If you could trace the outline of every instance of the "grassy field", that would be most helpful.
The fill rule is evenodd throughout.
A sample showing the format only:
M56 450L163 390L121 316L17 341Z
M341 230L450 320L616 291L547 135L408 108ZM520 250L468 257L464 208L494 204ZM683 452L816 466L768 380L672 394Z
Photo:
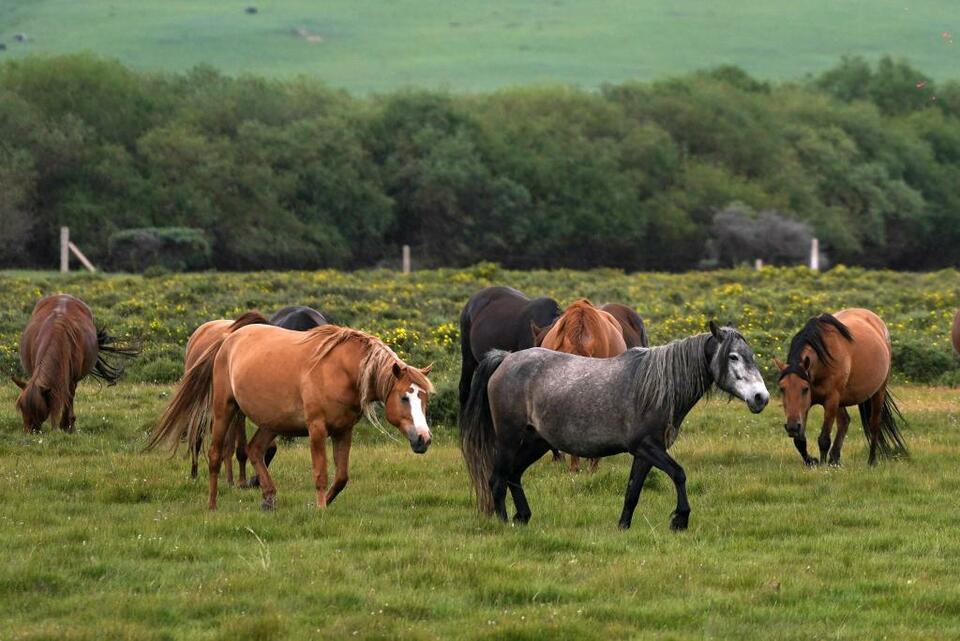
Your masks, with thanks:
M604 461L598 474L571 475L544 460L526 478L534 520L522 529L478 517L449 418L457 370L455 314L470 292L492 282L506 282L568 302L578 295L631 302L648 318L654 343L699 330L708 315L734 318L765 358L784 351L791 329L811 313L845 304L869 304L884 311L899 347L925 366L957 370L944 338L957 300L958 273L899 274L838 268L818 276L803 270L727 271L679 275L596 272L505 272L483 264L470 270L419 272L406 279L388 271L177 275L151 279L129 276L60 276L33 272L0 273L0 352L4 370L11 370L16 336L37 295L70 290L91 301L97 314L123 332L144 332L148 348L127 379L111 389L82 383L77 403L78 434L22 435L13 384L0 385L0 540L0 639L512 639L879 639L951 638L960 635L960 543L955 534L960 475L960 395L954 388L907 385L901 373L894 388L910 425L905 433L913 458L869 468L857 418L845 448L842 469L805 469L785 434L778 400L756 417L739 403L712 400L695 408L672 452L686 469L693 511L690 531L677 535L667 528L676 493L664 474L651 474L629 533L616 530L629 461L623 456ZM282 445L273 467L280 500L275 514L261 514L259 493L224 487L217 514L205 510L206 479L189 480L186 461L140 452L146 433L168 400L172 385L135 382L175 376L183 340L197 320L257 306L269 311L287 302L313 303L343 321L377 331L417 364L435 359L439 410L432 411L435 445L421 458L369 426L360 426L347 489L325 513L314 509L309 454L302 441Z
M739 404L711 401L695 409L672 453L686 467L693 510L690 531L676 536L666 526L675 500L671 482L658 472L648 481L631 532L616 530L628 465L625 456L605 461L597 474L570 475L544 459L526 475L534 520L524 529L478 518L451 428L436 426L437 443L423 458L367 427L353 453L351 484L326 513L313 508L308 451L301 443L282 445L274 466L280 495L276 513L260 513L258 493L225 488L217 514L205 511L205 478L189 480L185 461L139 453L145 431L162 407L168 386L122 384L99 392L91 384L81 387L78 434L21 435L10 385L0 391L0 478L4 497L0 514L0 617L3 639L505 639L747 639L953 639L960 635L960 575L955 503L960 487L957 391L943 388L900 389L914 459L867 468L864 441L856 432L848 440L842 469L804 469L782 429L782 414L775 404L756 417Z
M707 5L699 2L603 0L588 3L559 0L548 2L450 2L402 0L391 2L332 1L319 3L302 0L226 3L215 0L142 0L134 3L61 0L5 0L0 7L0 40L9 46L0 59L28 54L91 51L119 59L139 69L182 70L203 62L232 73L251 72L268 76L317 75L333 85L360 92L379 91L405 86L446 87L473 91L526 83L568 83L590 86L627 79L650 79L726 63L736 64L763 78L794 78L833 66L843 54L858 54L873 59L885 54L907 58L935 79L957 78L958 48L943 32L960 33L955 4L948 0L908 3L891 0L844 2L808 0L753 3L740 0L718 0ZM22 44L12 40L15 33L25 33L30 41ZM257 6L259 14L245 14L246 6Z

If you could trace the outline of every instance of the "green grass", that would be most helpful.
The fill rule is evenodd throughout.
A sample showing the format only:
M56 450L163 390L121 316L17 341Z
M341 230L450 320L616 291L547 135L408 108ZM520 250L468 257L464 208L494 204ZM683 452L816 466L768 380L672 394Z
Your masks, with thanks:
M370 428L361 428L353 455L351 484L325 513L312 507L309 455L302 441L282 445L274 466L280 501L276 513L261 514L259 493L223 488L218 513L205 511L206 478L190 481L185 460L139 453L147 427L162 409L169 386L123 384L100 391L85 383L78 398L78 434L22 435L11 386L0 387L0 539L0 637L7 639L553 639L882 639L950 638L960 635L960 543L956 536L955 498L960 488L960 434L955 426L960 403L955 391L943 388L901 388L913 460L867 468L865 445L855 421L840 469L804 469L782 429L782 413L776 403L756 417L739 404L714 400L697 406L672 452L686 468L693 510L689 532L674 535L666 525L676 497L669 479L655 471L644 492L630 532L615 528L629 464L625 456L605 460L597 474L570 475L545 459L529 470L526 484L534 515L529 527L504 526L476 515L452 428L435 425L436 445L422 458Z
M763 78L794 78L833 66L843 54L858 54L873 59L885 54L906 58L937 79L957 78L958 46L941 37L942 32L960 33L955 4L949 0L909 3L893 0L842 2L800 0L759 3L740 0L719 0L706 4L690 0L505 2L449 2L401 0L390 2L331 1L320 3L305 0L227 3L217 0L142 0L135 2L55 0L5 0L0 9L0 39L9 46L0 59L35 53L97 52L142 69L182 70L204 62L232 73L251 72L268 76L317 75L335 86L361 92L381 91L403 86L447 87L475 91L526 83L567 83L588 86L631 79L650 79L727 63L736 64ZM28 44L13 43L12 35L22 32L30 37ZM243 13L248 4L260 7L257 16Z

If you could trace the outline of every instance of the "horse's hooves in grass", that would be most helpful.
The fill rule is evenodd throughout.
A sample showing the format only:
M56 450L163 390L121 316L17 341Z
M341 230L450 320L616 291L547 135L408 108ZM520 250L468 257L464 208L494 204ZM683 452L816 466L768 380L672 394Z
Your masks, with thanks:
M253 488L260 487L259 477L253 474L246 482L242 487L249 488Z
M671 518L670 529L674 531L682 531L688 528L689 513L674 513Z
M805 463L806 467L811 468L815 468L819 466L819 462L817 459L811 458L805 461Z
M515 524L520 525L526 525L530 519L530 515L524 515L516 514L513 520Z
M261 510L267 512L275 510L276 506L276 501L275 497L270 497L264 499L261 505Z
M631 528L631 522L620 521L618 524L618 528L621 530L627 530Z
M839 460L833 460L829 462L829 465L834 468L839 468L843 467Z

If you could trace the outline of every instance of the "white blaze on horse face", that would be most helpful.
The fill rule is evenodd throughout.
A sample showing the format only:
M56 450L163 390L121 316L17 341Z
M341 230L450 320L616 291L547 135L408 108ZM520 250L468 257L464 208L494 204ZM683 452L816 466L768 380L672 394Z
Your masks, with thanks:
M426 439L430 438L430 432L424 412L423 405L420 395L424 390L416 385L412 385L405 395L408 399L414 427L418 435Z
M769 399L769 394L759 371L755 368L748 369L742 357L738 357L738 359L729 363L729 371L734 377L734 389L737 396L752 406L760 399L761 406L765 406Z

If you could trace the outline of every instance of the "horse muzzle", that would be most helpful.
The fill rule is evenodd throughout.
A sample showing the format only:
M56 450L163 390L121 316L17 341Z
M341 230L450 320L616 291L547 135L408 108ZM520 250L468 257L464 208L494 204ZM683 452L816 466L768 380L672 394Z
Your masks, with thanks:
M432 440L431 436L428 431L425 435L412 430L408 434L408 439L413 453L422 454L427 451Z
M752 413L756 414L762 412L769 402L769 394L765 392L762 393L756 392L753 397L747 400L748 407Z
M784 426L786 433L792 438L798 438L803 436L803 429L801 423L797 422L787 422Z

